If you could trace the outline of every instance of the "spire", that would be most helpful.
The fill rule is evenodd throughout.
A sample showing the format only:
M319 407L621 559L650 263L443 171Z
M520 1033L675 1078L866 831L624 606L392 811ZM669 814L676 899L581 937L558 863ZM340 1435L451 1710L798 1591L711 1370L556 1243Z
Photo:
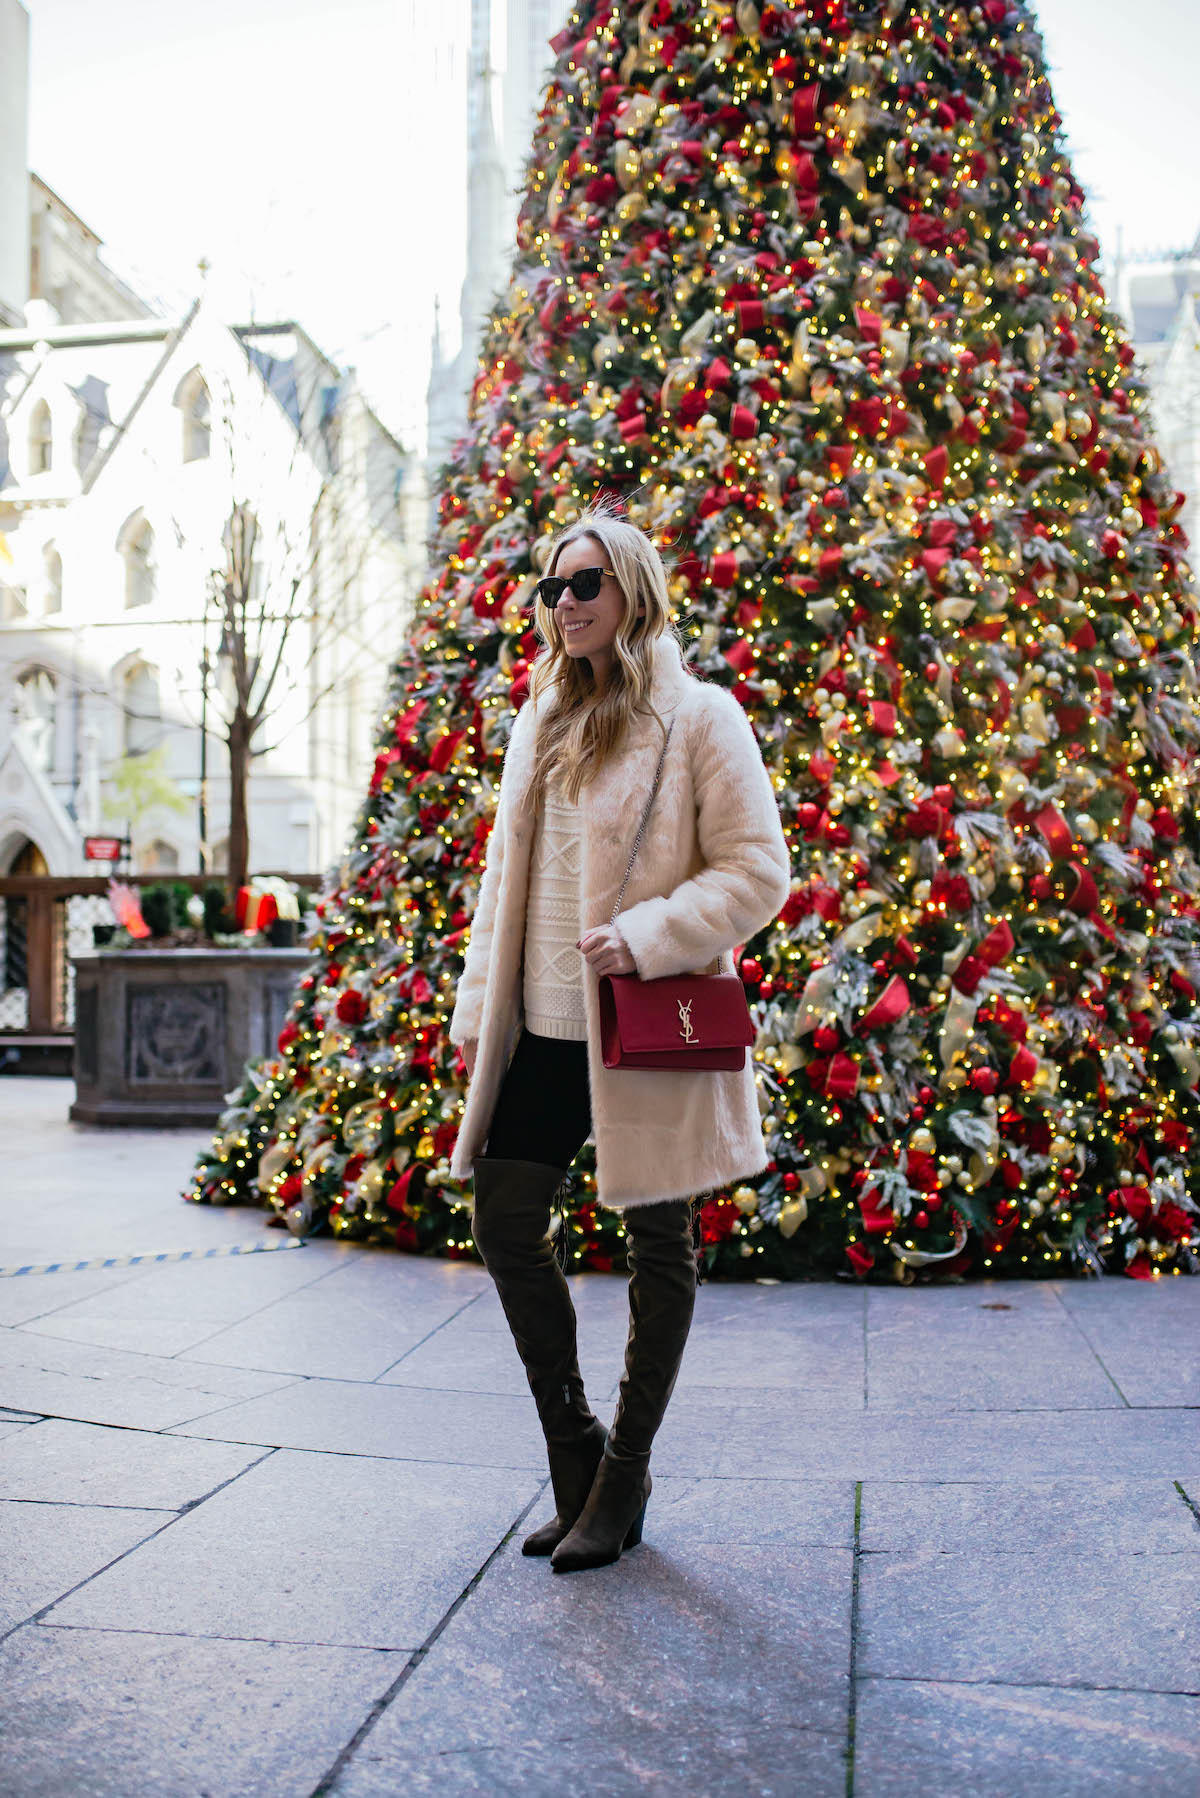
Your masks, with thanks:
M434 322L431 351L431 384L438 376L442 368L444 360L444 351L441 334L440 313L440 298L435 294L434 299Z
M505 170L498 148L493 109L493 69L487 31L481 31L482 44L472 58L471 92L468 99L469 136L468 155L467 264L460 305L462 344L473 357L481 327L487 319L495 293L504 283L506 268L501 229L505 205ZM481 7L485 27L488 7Z

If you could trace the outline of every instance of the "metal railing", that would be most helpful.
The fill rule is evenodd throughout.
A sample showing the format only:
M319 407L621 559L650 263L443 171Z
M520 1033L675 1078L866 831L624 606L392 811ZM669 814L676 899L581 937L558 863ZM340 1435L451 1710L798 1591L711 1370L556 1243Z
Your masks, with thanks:
M74 957L92 950L94 925L115 923L107 897L108 877L0 876L0 1041L18 1044L35 1040L69 1046L74 1026ZM213 884L213 876L121 875L121 879L137 887L185 885L193 893ZM288 874L282 877L302 888L317 890L322 882L317 874Z

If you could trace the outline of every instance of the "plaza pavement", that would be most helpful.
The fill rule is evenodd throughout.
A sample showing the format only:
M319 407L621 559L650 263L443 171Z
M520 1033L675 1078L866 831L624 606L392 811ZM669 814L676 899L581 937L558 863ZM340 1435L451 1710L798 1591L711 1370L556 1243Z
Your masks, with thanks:
M483 1270L315 1239L299 1248L255 1211L198 1208L179 1201L201 1136L92 1129L67 1124L68 1082L0 1079L0 1267L188 1249L255 1251L155 1264L0 1276L0 1798L494 1798L675 1798L989 1798L1132 1795L1197 1798L1200 1776L1200 1279L865 1288L839 1283L704 1285L680 1381L657 1444L645 1542L614 1567L564 1578L519 1553L520 1536L552 1510L535 1411L493 1291ZM616 1390L628 1312L623 1276L574 1276L588 1394L607 1421Z

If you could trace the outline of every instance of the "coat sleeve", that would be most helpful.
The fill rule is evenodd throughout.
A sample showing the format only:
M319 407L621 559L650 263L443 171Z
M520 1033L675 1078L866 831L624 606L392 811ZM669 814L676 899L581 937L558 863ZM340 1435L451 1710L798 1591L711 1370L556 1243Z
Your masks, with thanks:
M706 866L666 896L646 898L619 914L614 924L628 945L640 978L653 979L699 969L719 954L749 939L778 916L790 892L790 858L773 787L752 728L737 698L715 687L698 731L686 747L693 760L699 844Z
M457 1046L480 1035L492 941L507 840L508 808L502 771L493 826L488 838L486 862L470 924L470 931L463 971L458 984L455 1004L447 1032L449 1041ZM505 759L519 733L529 728L522 720L531 709L528 700L518 713L512 728Z

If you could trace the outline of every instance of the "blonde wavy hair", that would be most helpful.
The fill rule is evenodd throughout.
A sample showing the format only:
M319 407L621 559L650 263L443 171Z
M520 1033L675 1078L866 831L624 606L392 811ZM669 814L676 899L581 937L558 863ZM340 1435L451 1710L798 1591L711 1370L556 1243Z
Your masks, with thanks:
M666 727L650 700L655 640L667 633L674 635L682 653L685 646L671 623L668 576L673 560L658 549L645 531L629 519L620 501L605 494L593 502L553 540L541 573L552 574L566 545L586 536L594 541L616 578L625 604L613 643L613 660L609 682L601 689L584 659L568 655L557 613L535 596L535 631L548 647L532 663L529 692L534 702L546 695L547 705L539 720L532 792L535 804L551 774L558 771L568 800L577 802L582 789L620 747L635 714L652 713L666 737Z

